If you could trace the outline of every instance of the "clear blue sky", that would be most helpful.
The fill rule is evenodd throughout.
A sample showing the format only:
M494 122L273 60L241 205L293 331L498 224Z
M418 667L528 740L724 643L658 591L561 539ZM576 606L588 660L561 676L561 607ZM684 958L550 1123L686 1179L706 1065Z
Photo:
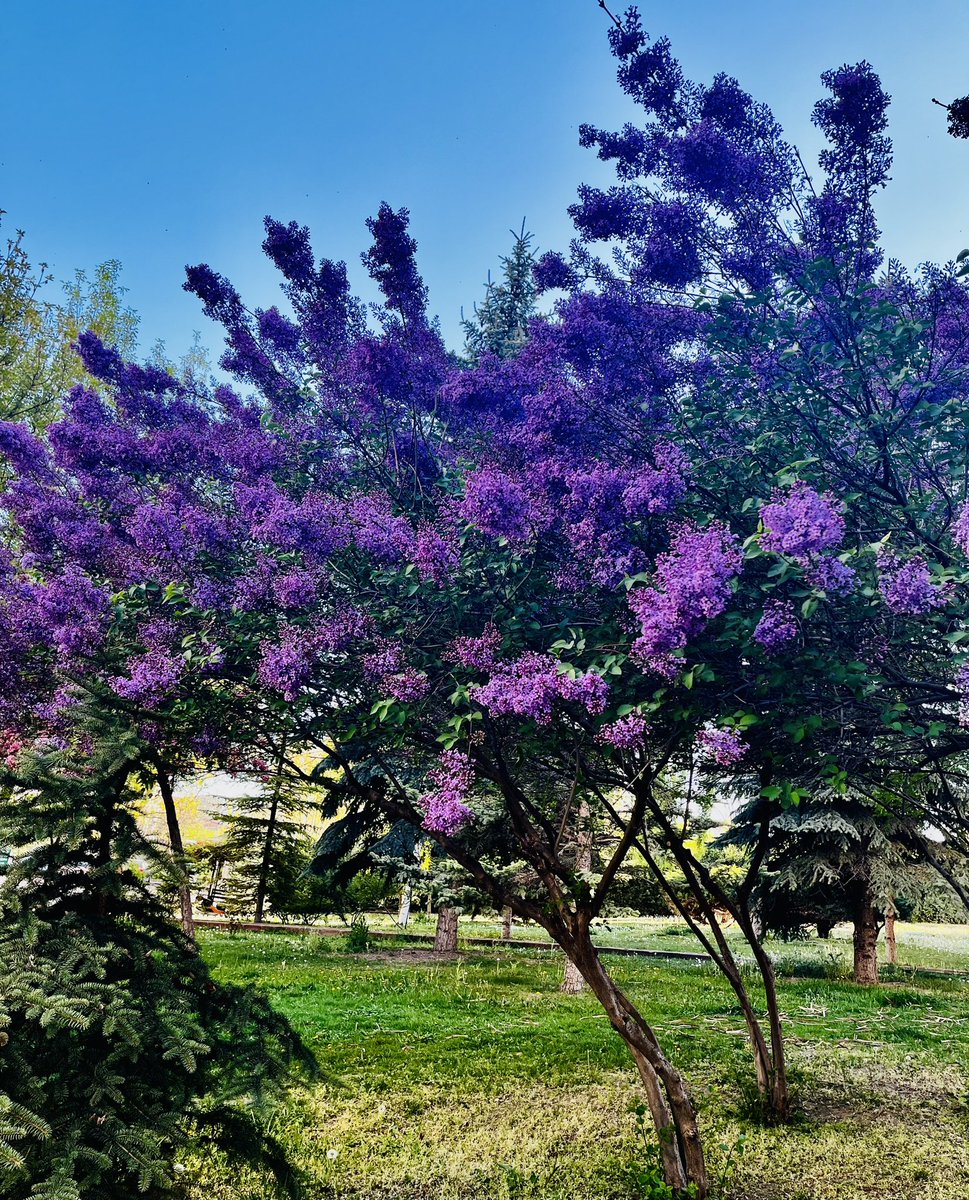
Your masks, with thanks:
M479 298L486 271L509 246L508 229L525 217L542 248L565 247L570 233L566 212L578 182L606 179L605 169L576 144L581 121L616 128L633 114L615 84L604 15L593 0L273 0L99 0L82 6L62 0L6 0L0 22L4 48L0 87L0 197L5 229L25 228L33 257L46 259L61 277L110 257L122 260L129 301L141 315L144 346L162 336L173 354L186 349L195 328L210 346L218 344L195 300L180 290L184 264L204 260L231 277L252 306L276 300L273 272L259 250L263 214L310 225L318 253L347 260L358 289L366 291L358 254L366 246L364 220L383 199L409 207L432 302L451 344L459 343L458 310ZM688 74L705 81L723 69L772 106L789 136L814 156L819 145L807 122L822 69L866 57L878 69L894 99L895 178L879 209L889 250L908 263L949 258L969 243L969 144L947 137L944 113L929 102L969 93L966 0L820 0L808 4L762 0L655 0L642 6L651 35L668 34Z

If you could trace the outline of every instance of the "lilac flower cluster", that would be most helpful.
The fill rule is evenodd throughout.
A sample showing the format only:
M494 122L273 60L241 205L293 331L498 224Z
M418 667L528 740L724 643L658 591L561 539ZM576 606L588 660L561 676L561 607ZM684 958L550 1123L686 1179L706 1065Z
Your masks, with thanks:
M656 586L633 589L629 595L629 606L639 621L641 632L633 647L634 657L650 669L670 679L675 678L678 668L675 652L685 648L690 638L697 636L709 622L725 610L733 581L741 570L743 559L738 540L725 526L714 524L704 529L688 524L678 528L669 551L656 558Z
M452 837L474 817L472 811L465 802L474 780L473 768L470 760L464 752L449 749L441 754L439 764L428 773L428 780L432 789L420 799L424 812L424 827L429 831Z
M128 677L116 677L111 680L111 687L117 695L148 708L157 707L178 685L185 669L185 659L160 649L152 649L128 661Z
M727 766L737 763L746 755L748 748L741 738L734 730L717 726L710 721L697 734L697 748L701 756L710 759L718 765Z
M502 647L502 636L500 630L493 624L488 624L480 636L460 636L453 641L445 657L450 660L472 669L489 672L493 670Z
M917 616L926 614L945 603L945 598L939 586L933 582L931 572L925 559L919 554L903 562L893 551L882 551L877 558L880 574L879 586L882 597L890 611L899 615Z
M458 510L462 518L485 533L497 538L504 537L513 543L522 543L529 537L531 511L528 499L521 485L495 468L486 466L468 476L465 482L465 497Z
M754 631L754 639L770 654L781 651L797 639L798 625L793 606L787 601L771 599L765 604L763 614Z
M805 569L805 580L813 587L826 592L829 596L842 597L849 595L855 590L857 577L856 571L837 557L819 556L812 559Z
M961 665L956 672L954 682L959 695L958 706L958 720L960 725L965 728L969 728L969 662Z
M257 668L259 680L268 687L278 692L289 702L295 701L311 678L315 659L313 642L304 629L294 626L283 627L277 640L265 640L262 644Z
M555 702L562 700L577 702L593 715L604 711L609 688L602 677L593 671L574 677L559 671L558 661L548 655L528 651L513 662L496 665L488 682L472 689L473 698L494 715L512 715L531 718L543 726L551 721Z
M616 748L628 750L640 748L650 728L644 717L634 712L601 727L598 733L599 740Z
M788 555L798 560L806 560L807 556L838 547L844 537L844 521L832 496L820 494L803 482L797 482L786 497L779 493L760 512L765 529L760 540L763 548L776 553Z

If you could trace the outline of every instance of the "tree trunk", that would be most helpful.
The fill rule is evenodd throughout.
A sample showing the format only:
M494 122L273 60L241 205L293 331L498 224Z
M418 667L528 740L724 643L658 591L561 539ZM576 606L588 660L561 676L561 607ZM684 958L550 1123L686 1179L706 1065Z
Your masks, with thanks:
M513 920L513 910L509 905L502 909L501 939L507 941L511 939Z
M191 939L195 940L195 925L189 865L185 855L170 777L160 764L155 772L163 803L171 851L179 877L178 890L181 923L184 933Z
M854 982L864 985L873 985L878 983L877 939L878 931L877 915L868 883L862 885L854 919L853 939L854 959Z
M695 1200L701 1200L708 1195L709 1185L695 1110L684 1079L666 1058L652 1029L606 972L586 931L571 939L564 948L605 1010L614 1028L628 1046L639 1071L659 1144L659 1152L667 1184L675 1190L684 1191L693 1184Z
M403 887L400 898L397 921L399 927L406 929L408 925L409 921L412 897L412 887L409 883Z
M276 772L266 833L257 881L254 905L254 921L259 924L263 921L271 861L272 849L276 831L283 775L283 764L286 748L284 742L276 763Z
M585 982L579 969L572 961L567 959L563 979L561 986L561 991L572 995L579 994L585 989Z
M897 911L892 901L890 901L885 916L885 937L887 953L887 960L889 964L897 964L898 959L897 954L896 925Z
M587 799L583 796L579 802L576 824L576 850L575 873L580 875L591 870L593 855L593 835L590 823L590 812ZM581 972L571 960L567 958L561 989L566 994L579 994L584 990L585 984Z
M458 946L458 909L442 904L438 911L438 917L433 949L436 953L447 954L456 954Z

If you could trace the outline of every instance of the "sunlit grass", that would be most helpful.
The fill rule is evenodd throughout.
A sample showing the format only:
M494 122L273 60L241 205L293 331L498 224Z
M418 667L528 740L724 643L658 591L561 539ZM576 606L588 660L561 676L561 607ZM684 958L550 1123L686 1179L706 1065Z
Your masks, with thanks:
M636 1197L633 1169L641 1154L632 1107L640 1097L624 1048L590 996L566 997L559 990L562 960L549 953L489 948L439 962L380 943L371 957L344 953L340 939L305 935L231 935L204 933L203 947L221 979L262 984L316 1052L325 1077L276 1113L275 1128L305 1177L309 1197L466 1200L479 1197L605 1200ZM969 1195L969 1125L963 1100L969 1073L969 985L958 979L918 976L866 990L837 978L784 979L782 997L799 1105L798 1122L786 1129L764 1130L749 1121L752 1073L734 997L712 967L615 957L608 962L693 1083L720 1193L732 1200L954 1200ZM265 1194L261 1184L222 1172L218 1163L193 1162L193 1200L252 1200ZM912 926L904 942L921 952L959 955L961 930Z

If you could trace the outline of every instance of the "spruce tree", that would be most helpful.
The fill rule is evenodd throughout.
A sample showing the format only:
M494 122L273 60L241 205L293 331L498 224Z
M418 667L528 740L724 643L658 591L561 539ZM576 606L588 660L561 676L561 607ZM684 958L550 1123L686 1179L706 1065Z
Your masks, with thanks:
M253 989L217 984L203 959L146 882L146 872L165 867L160 851L143 837L135 820L143 749L134 733L108 729L100 721L84 747L19 752L17 779L7 773L0 813L0 840L14 848L14 860L0 883L0 1135L0 1196L17 1200L125 1200L135 1194L153 1200L170 1194L176 1186L175 1161L185 1144L213 1144L230 1155L268 1168L267 1194L298 1194L297 1185L263 1121L264 1104L296 1070L313 1071L313 1062L289 1024Z

